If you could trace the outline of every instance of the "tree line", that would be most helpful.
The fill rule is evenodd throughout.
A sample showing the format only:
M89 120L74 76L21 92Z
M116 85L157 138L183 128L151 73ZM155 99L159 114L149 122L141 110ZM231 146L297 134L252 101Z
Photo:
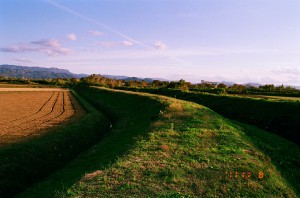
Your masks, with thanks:
M90 85L99 86L113 88L120 88L124 87L133 88L159 88L178 89L184 91L209 92L207 93L224 94L228 93L231 94L274 94L280 95L291 94L296 95L300 94L300 90L290 86L286 86L282 85L278 86L271 84L262 85L258 87L235 84L229 86L223 83L218 83L218 84L206 82L202 83L193 84L182 79L178 81L166 81L154 80L150 82L142 80L134 80L128 81L124 80L107 78L99 74L93 74L83 78L64 78L42 79L19 78L5 77L0 77L0 82L3 82L17 84L41 84L45 85L68 86L92 86Z

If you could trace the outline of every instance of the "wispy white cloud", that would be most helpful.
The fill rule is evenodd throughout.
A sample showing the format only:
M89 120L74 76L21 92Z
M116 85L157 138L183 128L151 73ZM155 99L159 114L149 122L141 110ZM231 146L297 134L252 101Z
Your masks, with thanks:
M300 76L300 69L296 68L280 68L282 69L273 70L270 72L277 74L284 74L291 75Z
M61 44L60 43L58 40L50 39L40 39L42 40L32 41L31 44L33 44L38 45L44 47L48 47L55 48L60 47Z
M103 33L99 31L94 30L90 30L89 32L88 30L88 33L94 36L101 36L105 33Z
M61 48L62 47L58 48L52 48L51 50L51 48L40 50L42 51L48 55L49 56L53 56L64 55L68 55L73 53L74 52L70 49L66 48Z
M158 41L153 44L153 45L156 49L163 50L167 48L167 45L164 43L160 41Z
M128 41L124 40L126 41L122 41L122 44L125 46L133 46L134 44L132 42Z
M129 47L135 45L131 42L129 41L124 40L126 41L118 42L110 41L98 42L95 44L105 47L113 47L122 46Z
M31 42L33 44L38 45L37 51L40 51L45 53L50 56L64 55L68 55L72 53L72 50L67 48L62 47L59 41L58 40L50 39L44 39L40 40Z
M61 9L67 12L77 16L85 20L95 24L96 25L106 29L123 38L127 40L137 44L144 47L148 48L148 46L143 43L142 42L135 39L123 33L122 32L115 29L103 23L91 18L81 14L67 7L52 0L49 0L47 1L56 7Z
M19 58L15 58L12 60L22 63L34 63L35 61L27 59Z
M271 54L273 55L285 53L288 54L293 54L300 53L300 51L298 50L293 50L287 51L289 50L275 49L270 49L264 48L266 49L259 48L261 49L251 48L231 48L211 47L200 47L196 48L191 48L173 49L169 49L165 51L169 51L172 55L177 56L183 57L196 56L214 56L235 55L241 55L246 54L244 55L263 54ZM161 45L156 45L159 46Z
M33 41L29 43L20 43L16 45L2 48L0 48L0 51L5 52L17 53L32 52L42 52L49 56L66 55L68 55L72 53L73 51L70 49L62 47L59 41L58 40L50 39L40 39L42 40Z
M105 47L114 47L118 45L118 42L112 42L107 41L103 42L98 42L95 44Z
M104 28L109 31L113 33L134 44L136 44L145 48L149 50L158 49L166 49L167 45L161 42L157 42L152 46L150 46L144 43L143 42L133 38L126 34L103 23L99 21L89 17L81 14L72 9L69 8L52 0L48 0L49 3L58 8L69 13L81 18L98 26ZM183 63L187 63L186 61L179 58L170 53L166 56L168 57L175 61Z
M21 43L11 46L0 48L0 51L5 52L17 53L24 52L36 51L37 49L34 48L28 44L24 43Z
M99 47L100 48L90 49L83 49L79 51L76 55L71 55L72 60L80 61L81 60L93 60L97 61L114 60L128 60L137 61L143 59L151 59L156 58L165 60L166 55L166 51L160 51L156 50L148 51L132 48L125 50L121 49L120 47L116 47L116 49L114 50L103 50ZM105 42L100 43L99 41L98 45L105 47L114 47L118 45L114 42Z
M77 40L77 36L73 33L67 35L67 39L73 41Z

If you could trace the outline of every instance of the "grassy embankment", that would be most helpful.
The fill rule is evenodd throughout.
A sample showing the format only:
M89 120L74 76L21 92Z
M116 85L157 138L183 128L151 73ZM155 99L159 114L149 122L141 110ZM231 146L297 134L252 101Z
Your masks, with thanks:
M299 175L299 168L300 150L298 146L279 137L253 127L232 122L223 118L209 109L194 103L143 93L136 93L104 89L86 89L78 92L97 108L105 112L113 122L113 129L106 137L63 169L57 172L42 182L34 186L19 197L117 197L121 196L179 197L184 195L194 197L227 197L231 196L260 197L272 196L279 197L296 197L296 190L300 186L295 182ZM264 173L263 178L259 178L259 172ZM273 163L281 160L281 166ZM246 173L243 179L242 172ZM247 178L250 171L251 176Z
M0 147L0 197L10 197L24 190L34 183L46 177L54 171L61 168L69 161L78 155L81 151L86 149L96 142L109 130L110 122L98 111L80 97L74 93L80 102L86 110L86 115L82 117L70 124L60 126L43 134L31 138L27 138L22 142L15 143Z
M55 87L59 88L62 86L48 85L40 84L36 83L26 84L16 84L12 82L13 83L10 83L0 82L0 88L51 88Z
M300 119L300 100L272 100L267 98L265 99L249 98L234 96L192 92L184 92L180 90L168 89L157 89L127 88L128 90L158 94L194 102L206 106L227 118L236 120L245 123L253 125L279 135L300 145L300 127L299 123Z
M279 96L263 95L259 95L243 94L228 94L231 96L236 96L248 98L256 98L268 100L281 101L300 101L300 96L298 97L283 96Z

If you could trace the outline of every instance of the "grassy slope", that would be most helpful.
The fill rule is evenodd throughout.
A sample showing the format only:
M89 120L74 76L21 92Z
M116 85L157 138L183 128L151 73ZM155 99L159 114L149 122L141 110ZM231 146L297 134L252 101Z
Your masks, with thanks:
M250 98L257 98L269 100L282 101L299 101L300 99L300 97L296 97L282 96L276 96L262 95L240 94L230 94L228 95L235 96Z
M283 177L280 170L284 170L283 164L293 169L284 171L283 176L293 175L294 179L299 179L299 147L274 135L250 126L234 123L223 118L209 109L194 103L172 99L165 97L146 94L107 90L101 90L88 90L79 92L84 96L96 107L105 111L114 121L113 129L109 135L96 145L66 167L49 178L20 195L20 197L43 197L47 196L88 197L145 196L155 197L160 196L177 196L184 195L209 197L214 196L220 197L237 196L255 197L272 195L278 197L284 196L291 197L296 197L295 191L289 183L293 184L295 188L299 188L293 181ZM280 153L289 152L282 160L281 164L276 162L282 158L276 152L275 148L282 149ZM250 178L242 178L241 172L251 172ZM237 179L233 173L233 178L228 177L231 171L239 173ZM259 180L258 175L260 171L264 173L264 177ZM267 142L264 144L260 143L261 140ZM261 151L268 152L268 156ZM279 142L281 147L277 148Z
M98 111L79 97L77 96L81 103L87 111L86 115L78 120L74 123L59 127L44 134L26 139L26 141L20 142L6 146L0 148L0 197L10 197L24 190L29 186L47 176L54 171L61 168L66 163L80 153L81 151L86 149L98 141L109 128L109 121Z
M163 95L193 102L206 106L225 117L231 119L256 126L262 129L268 130L300 145L300 140L299 135L300 127L299 123L300 117L300 102L295 100L284 101L264 99L240 97L227 95L221 95L205 93L192 92L185 92L180 90L163 88L159 89L147 88L121 88L123 89L127 89L135 91L151 93Z

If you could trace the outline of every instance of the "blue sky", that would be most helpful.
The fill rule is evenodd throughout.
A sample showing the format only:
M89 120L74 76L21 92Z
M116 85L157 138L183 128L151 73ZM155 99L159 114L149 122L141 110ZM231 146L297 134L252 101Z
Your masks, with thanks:
M75 73L124 75L142 77L156 77L174 80L184 79L193 82L198 82L202 80L221 81L232 81L240 83L251 82L281 84L300 85L300 0L294 0L27 0L0 0L0 64L13 64L20 65L65 68Z

